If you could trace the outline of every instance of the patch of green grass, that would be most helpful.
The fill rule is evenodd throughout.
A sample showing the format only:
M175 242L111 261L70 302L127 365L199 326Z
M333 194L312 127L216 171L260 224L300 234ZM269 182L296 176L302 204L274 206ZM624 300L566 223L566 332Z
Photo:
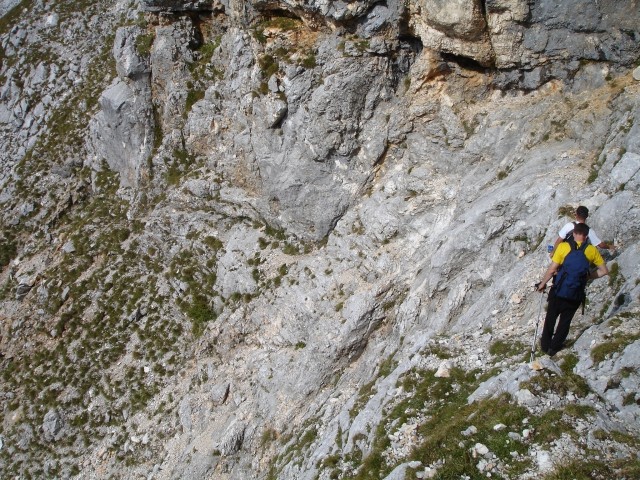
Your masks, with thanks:
M210 306L207 298L200 295L196 295L189 305L184 309L192 322L192 329L193 333L196 337L200 336L206 327L207 323L216 319L216 314Z
M154 33L150 33L142 34L137 36L135 41L135 45L136 51L140 56L145 57L150 55L152 46L154 41L155 37Z
M262 75L264 79L268 79L274 74L279 71L279 64L276 58L269 54L265 54L260 57L258 61L259 67L260 65Z
M286 242L285 243L282 250L284 254L289 255L299 255L300 253L300 248L297 246L293 244Z
M376 378L366 384L362 385L359 390L358 395L352 407L349 411L350 418L355 418L363 407L365 406L369 399L375 392L374 387L376 382Z
M11 260L16 256L17 252L17 246L14 235L8 231L3 231L3 236L0 240L0 269L1 269L10 263Z
M208 62L211 58L216 50L220 46L222 38L221 36L217 36L213 41L202 44L199 49L200 54L204 61Z
M262 28L267 28L278 29L282 31L292 31L300 28L303 24L301 20L289 17L280 16L276 16L269 19L261 23Z
M357 50L361 53L364 53L370 46L370 42L367 40L360 40L355 42L355 46Z
M438 344L431 345L426 353L432 354L441 359L449 359L453 357L453 354L449 348L445 346L438 343Z
M311 53L306 56L301 60L300 65L307 69L311 69L316 67L317 65L316 58L315 54Z
M525 408L512 404L507 396L468 405L467 397L476 386L475 372L466 372L454 367L449 378L437 378L434 371L411 371L398 384L409 394L395 405L377 428L372 452L363 460L363 464L354 479L383 478L396 464L387 464L384 453L390 446L389 434L396 428L418 417L426 416L426 420L418 425L417 432L421 441L408 460L420 460L425 466L444 459L444 465L438 469L438 478L461 478L464 474L476 479L478 472L468 448L475 442L483 443L500 458L511 460L510 451L526 452L527 446L523 444L510 443L507 434L509 430L519 428L528 412ZM461 432L471 425L475 425L479 432L467 444ZM492 428L500 422L510 427L498 432ZM415 478L415 472L407 470L408 478Z
M403 80L403 84L405 91L408 91L411 85L411 79L409 75L407 75Z
M188 81L187 86L188 87L184 113L182 114L185 119L195 103L203 99L205 95L205 90L195 89L193 83L189 82Z
M215 52L221 44L222 36L216 36L213 40L202 43L198 48L195 56L196 60L189 64L189 69L192 75L194 82L196 82L197 88L191 85L190 89L196 92L203 91L204 87L204 81L223 77L224 72L216 69L210 63Z
M527 353L527 346L522 342L518 340L496 340L489 348L489 353L494 356L504 358L522 354L523 352Z
M264 33L264 27L260 26L258 26L251 30L252 34L252 35L260 44L265 45L267 42L267 38Z
M195 157L187 151L183 149L174 149L172 159L164 158L167 165L167 170L165 175L165 179L169 185L177 185L184 177L191 166L195 164Z
M619 462L608 462L592 459L567 459L567 461L559 464L553 472L542 477L542 480L609 480L617 478L639 478L640 468L640 460L631 461L628 465L625 461L625 466L621 466Z
M270 236L278 240L282 240L282 241L286 240L286 234L284 230L282 229L275 228L269 225L266 225L265 229L265 233L269 236Z
M301 20L295 18L280 16L275 16L261 22L255 27L252 30L252 35L261 45L266 45L268 40L264 30L271 29L276 29L283 32L294 31L303 26L303 24Z
M590 392L590 388L584 379L580 376L571 372L566 372L562 375L558 375L546 372L535 376L530 380L522 384L521 387L529 389L535 394L540 394L547 391L551 391L562 396L572 393L578 397L584 397Z
M608 356L616 352L620 352L629 345L640 338L640 334L636 333L631 334L627 334L619 332L616 332L608 341L596 346L591 349L591 359L597 364L603 361Z
M267 428L262 432L261 437L260 444L262 448L264 448L278 438L278 435L275 429L271 428Z
M208 236L203 239L204 243L212 249L216 253L222 249L224 245L223 244L219 239L213 236Z
M575 213L575 209L573 206L569 205L565 205L558 208L558 218L568 217L573 218Z
M497 179L500 180L502 180L506 178L507 177L509 172L506 170L500 170L497 175Z
M395 352L390 355L380 364L378 374L379 378L384 378L391 374L396 367L397 367L398 363L394 358Z
M609 286L614 287L614 288L618 285L619 281L620 271L619 266L617 262L613 262L609 268Z

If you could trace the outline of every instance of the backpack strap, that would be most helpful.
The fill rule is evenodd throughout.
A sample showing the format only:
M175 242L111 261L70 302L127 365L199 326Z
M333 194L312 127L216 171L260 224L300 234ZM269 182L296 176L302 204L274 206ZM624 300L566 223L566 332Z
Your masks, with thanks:
M565 241L570 245L570 251L578 250L577 244L571 233L573 232L570 232L570 234L568 234L569 239L568 237ZM585 243L587 242L583 242L583 244Z
M586 258L586 253L585 253L587 248L590 244L588 237L587 237L578 250L583 252ZM584 315L586 302L586 284L585 286L585 290L583 296L582 303L581 301L582 311L582 315Z

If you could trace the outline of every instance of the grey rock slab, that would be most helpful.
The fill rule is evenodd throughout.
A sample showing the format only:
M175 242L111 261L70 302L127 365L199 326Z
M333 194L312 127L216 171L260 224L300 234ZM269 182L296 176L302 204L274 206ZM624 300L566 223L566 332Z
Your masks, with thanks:
M248 228L242 225L237 225L230 230L226 239L225 251L218 261L217 275L220 292L225 298L230 296L235 293L243 294L256 292L257 286L256 280L253 277L252 268L247 264L247 260L253 258L253 253L259 250L258 240L260 237L260 233L253 229Z
M99 103L102 110L95 115L90 124L90 132L89 147L93 154L91 162L95 169L101 168L101 162L105 160L111 169L120 173L120 183L125 186L133 186L137 184L139 176L147 164L147 159L152 147L153 129L153 117L151 113L150 96L146 79L132 85L122 80L117 80L100 96Z
M506 370L498 375L487 380L480 385L468 398L469 405L475 401L489 398L493 398L505 392L509 393L513 395L519 391L519 387L521 383L530 379L535 373L528 364L517 366L514 370Z
M0 3L0 18L5 16L4 15L6 14L13 8L17 6L17 5L21 3L21 0L1 0Z
M222 405L227 399L229 395L230 389L230 384L228 383L215 384L211 389L211 399L214 405Z
M428 24L452 37L474 40L484 33L486 26L485 19L482 10L482 6L480 0L455 0L451 1L443 0L429 0L422 2L423 11L422 14Z
M113 55L116 61L116 69L121 78L134 78L141 75L147 74L151 71L148 57L144 57L139 54L136 43L140 37L144 33L142 29L136 25L132 27L125 27L119 28L116 32L113 48Z
M246 425L239 421L234 420L227 428L222 438L219 443L219 451L222 456L229 456L238 452L241 448L245 438Z
M621 246L635 236L636 228L633 226L640 215L634 205L638 203L637 193L626 189L604 200L594 212L592 222L598 226L597 232L604 232L600 234L608 241L612 241ZM640 263L637 259L637 245L630 244L628 249L621 250L619 265L622 269L626 278L634 278Z
M518 404L530 407L534 407L540 403L540 399L534 395L527 389L523 389L516 391L514 396Z
M632 152L625 152L619 161L614 167L611 172L611 177L612 187L616 188L631 181L637 186L640 181L640 154Z
M190 433L192 429L192 418L191 420L192 411L190 399L187 395L180 402L178 412L178 414L183 433Z
M405 480L406 476L406 470L411 467L408 462L407 463L403 463L394 468L383 480Z
M42 426L43 436L45 441L49 442L59 440L63 430L64 424L62 417L58 411L52 409L47 412L44 417Z

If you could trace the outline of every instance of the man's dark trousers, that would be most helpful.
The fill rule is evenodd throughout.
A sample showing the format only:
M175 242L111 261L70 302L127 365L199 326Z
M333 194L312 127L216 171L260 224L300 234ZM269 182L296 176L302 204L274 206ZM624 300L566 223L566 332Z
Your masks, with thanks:
M559 351L562 347L568 335L572 319L582 302L555 297L552 290L549 295L548 307L540 342L541 347L543 351ZM559 321L556 329L556 322L559 316Z

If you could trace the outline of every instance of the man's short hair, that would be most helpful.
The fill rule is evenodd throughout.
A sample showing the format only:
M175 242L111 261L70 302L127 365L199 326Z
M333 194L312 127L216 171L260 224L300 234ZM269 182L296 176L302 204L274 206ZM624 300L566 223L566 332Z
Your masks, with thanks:
M581 235L588 236L589 232L589 228L586 224L580 223L579 223L575 225L573 232Z
M576 216L585 219L588 217L589 213L589 211L587 207L585 206L579 206L576 210Z

